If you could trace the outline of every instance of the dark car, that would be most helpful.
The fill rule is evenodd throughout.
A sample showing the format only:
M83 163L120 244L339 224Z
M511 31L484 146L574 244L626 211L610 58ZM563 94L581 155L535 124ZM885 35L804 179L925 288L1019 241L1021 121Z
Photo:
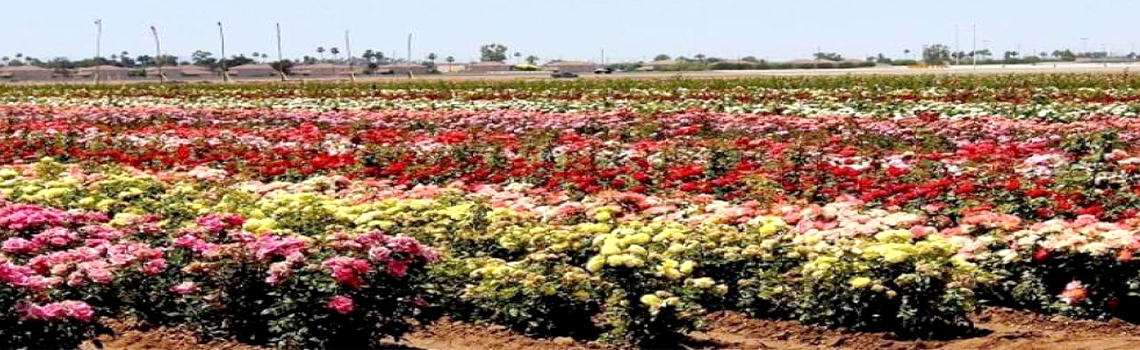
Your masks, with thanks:
M551 74L552 79L553 78L574 78L578 77L577 73L565 71L556 71Z

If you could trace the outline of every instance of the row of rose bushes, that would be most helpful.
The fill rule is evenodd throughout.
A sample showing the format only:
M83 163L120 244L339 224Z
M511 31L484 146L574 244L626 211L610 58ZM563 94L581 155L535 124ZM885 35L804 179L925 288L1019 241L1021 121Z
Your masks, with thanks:
M280 234L253 235L240 229L243 219L231 214L205 215L180 230L166 229L157 216L145 216L119 224L110 223L104 214L0 202L0 326L0 338L7 348L75 348L78 343L108 331L99 318L131 316L148 325L188 325L204 337L230 339L285 348L367 348L383 337L398 337L410 329L411 323L427 305L420 280L426 265L439 259L438 252L409 237L394 237L375 232L347 236L335 234L315 237Z
M700 98L681 98L665 97L651 101L634 98L558 98L467 100L453 98L379 99L352 97L315 98L305 97L284 97L250 98L237 96L124 98L120 96L111 98L54 97L50 96L0 96L0 105L13 106L96 107L155 107L197 109L255 109L297 111L388 110L413 111L443 111L490 112L506 110L536 112L592 112L631 111L643 114L674 113L698 110L735 114L775 114L802 117L816 117L834 115L850 115L880 119L906 117L925 113L948 119L976 118L997 115L1008 119L1050 121L1078 121L1090 115L1115 115L1132 118L1140 115L1140 105L1136 97L1093 96L1086 100L1079 97L1051 97L1047 92L1036 95L1002 100L959 101L971 98L952 94L931 97L878 95L867 96L823 90L807 91L776 91L770 95L733 96L729 94L708 92Z
M568 99L637 99L643 101L701 99L787 99L826 98L842 100L863 99L885 102L891 100L933 99L959 102L979 100L987 101L1035 101L1040 98L1083 101L1135 101L1140 94L1140 80L1135 75L1087 74L941 75L912 76L762 77L728 79L610 80L482 82L398 81L380 83L356 84L310 82L303 85L288 84L188 85L139 84L108 86L47 85L0 88L0 96L42 96L100 98L175 98L196 99L218 97L229 97L246 99L289 98L425 99L492 100L529 100L549 98Z
M627 113L549 113L305 112L155 109L61 109L30 107L0 109L0 128L10 131L0 138L0 162L32 162L46 155L70 162L125 164L151 170L174 169L188 170L198 166L225 169L231 175L263 179L303 179L316 174L334 174L394 181L401 184L494 183L527 183L553 190L566 189L580 195L612 190L664 195L677 191L713 195L729 200L793 201L806 199L822 205L850 195L875 205L916 210L931 206L954 217L978 203L991 203L998 211L1041 220L1090 214L1110 221L1134 216L1140 201L1140 142L1140 118L1091 118L1072 123L1013 121L995 116L976 120L947 120L920 116L890 120L834 116L809 119L786 116L689 113L650 116Z
M967 316L981 302L1089 317L1131 316L1140 283L1140 265L1131 258L1140 247L1134 222L1104 223L1092 217L1027 224L1016 217L979 210L951 223L935 219L935 215L870 209L855 201L818 206L770 206L752 202L733 204L707 196L658 197L626 192L606 192L581 198L519 184L411 188L380 182L321 176L298 183L235 182L214 171L150 174L112 167L95 171L45 160L33 166L0 169L0 194L17 204L5 204L2 232L6 276L3 292L12 329L37 329L27 337L6 334L17 345L50 338L74 342L91 334L94 317L133 314L148 323L189 323L203 335L288 347L363 346L407 331L412 319L448 314L503 324L534 335L599 338L617 344L658 345L674 342L708 310L734 309L761 317L794 318L816 323L923 337L952 336L970 328ZM418 242L442 248L442 260L431 250Z

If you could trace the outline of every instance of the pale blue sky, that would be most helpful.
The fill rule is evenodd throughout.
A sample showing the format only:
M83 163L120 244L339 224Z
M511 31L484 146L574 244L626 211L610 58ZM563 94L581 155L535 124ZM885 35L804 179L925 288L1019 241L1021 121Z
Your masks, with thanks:
M650 59L657 53L693 55L697 53L730 58L750 55L772 59L807 58L817 47L857 58L882 52L898 58L906 48L916 51L924 44L937 42L954 45L954 26L958 23L962 50L971 48L971 23L979 24L979 50L987 39L993 51L1013 50L1020 44L1023 52L1082 47L1081 37L1088 37L1087 49L1133 50L1140 41L1140 0L1006 0L908 1L876 0L851 1L829 0L731 1L616 0L548 1L495 0L472 1L224 0L171 1L163 0L44 1L4 0L0 32L0 55L11 56L18 52L40 58L60 56L87 57L94 55L95 18L104 20L103 55L128 50L132 56L154 53L148 25L158 26L166 53L185 58L196 48L218 53L217 20L226 23L227 53L274 52L274 22L283 24L285 56L316 55L316 46L343 48L343 30L352 30L354 55L368 48L405 56L405 35L414 32L413 57L420 60L430 51L462 61L477 59L480 44L500 42L514 50L548 59L598 60L599 49L605 48L608 61Z

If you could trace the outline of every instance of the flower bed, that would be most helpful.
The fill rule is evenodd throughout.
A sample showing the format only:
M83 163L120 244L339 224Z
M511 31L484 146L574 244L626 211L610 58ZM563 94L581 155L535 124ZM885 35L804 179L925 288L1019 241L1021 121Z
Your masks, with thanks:
M962 80L776 80L735 87L730 83L661 82L657 87L608 85L398 86L375 89L352 85L282 91L272 86L200 88L125 87L120 90L50 88L0 89L0 241L0 341L17 346L71 347L104 331L110 318L130 317L150 325L181 325L205 339L225 339L284 348L367 347L384 338L396 338L440 316L499 324L528 335L596 340L617 346L670 347L683 339L708 312L724 310L856 330L884 331L911 338L945 338L971 333L970 314L987 304L1086 318L1137 320L1133 311L1140 300L1140 217L1140 119L1136 119L1138 88L1131 78L1074 76Z

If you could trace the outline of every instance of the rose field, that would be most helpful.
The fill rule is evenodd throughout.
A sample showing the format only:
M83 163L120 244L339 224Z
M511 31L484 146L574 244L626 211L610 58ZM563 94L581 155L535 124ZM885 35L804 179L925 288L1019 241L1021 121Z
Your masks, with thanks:
M1140 160L1140 77L1116 74L778 77L712 80L642 80L124 85L120 86L0 86L0 343L6 348L130 348L126 336L181 337L152 347L308 348L725 348L1031 348L1025 342L1070 341L1055 348L1132 348L1140 339Z

